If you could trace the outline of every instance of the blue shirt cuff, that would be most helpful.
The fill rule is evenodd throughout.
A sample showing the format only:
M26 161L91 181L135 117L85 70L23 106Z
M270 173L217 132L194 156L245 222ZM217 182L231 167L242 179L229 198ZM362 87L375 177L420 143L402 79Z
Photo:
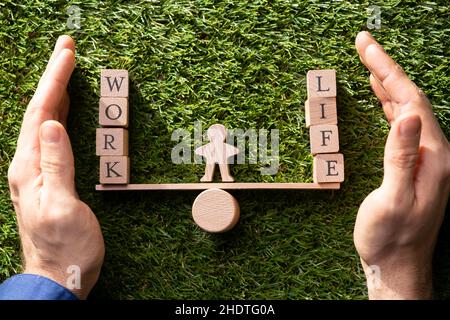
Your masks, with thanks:
M78 298L69 290L61 285L50 279L42 276L31 274L19 274L8 279L0 285L0 300L78 300Z

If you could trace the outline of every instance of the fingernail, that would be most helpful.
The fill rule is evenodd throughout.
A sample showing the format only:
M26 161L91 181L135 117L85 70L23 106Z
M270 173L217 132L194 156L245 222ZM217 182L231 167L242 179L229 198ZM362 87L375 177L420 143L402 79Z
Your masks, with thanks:
M46 143L58 143L60 138L60 133L57 127L54 125L50 123L44 123L42 126L41 130L41 134L42 140Z
M370 38L375 40L373 36L370 32L366 31L364 31Z
M409 117L405 119L403 119L400 123L400 134L402 137L409 138L416 137L414 136L418 135L421 127L421 122L419 117L417 116L412 116L414 117Z

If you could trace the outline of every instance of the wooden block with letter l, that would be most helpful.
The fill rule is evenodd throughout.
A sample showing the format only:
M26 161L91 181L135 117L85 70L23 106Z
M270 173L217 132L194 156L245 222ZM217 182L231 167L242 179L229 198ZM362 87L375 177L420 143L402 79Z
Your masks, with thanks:
M128 107L128 99L119 97L101 97L99 104L99 124L103 126L110 127L128 127L128 120L129 116Z
M336 97L337 92L336 87L336 70L310 70L307 74L307 81L308 99L322 97Z
M305 116L306 126L308 127L317 125L330 124L337 125L337 116L336 97L326 97L324 98L312 98L308 99L305 103Z
M332 153L339 151L339 144L338 125L319 125L315 126L310 126L310 142L311 154Z
M101 97L123 97L127 98L129 95L129 78L127 70L115 69L103 69L101 72L101 77L100 81L101 89Z
M313 178L315 183L319 183L344 182L344 158L342 154L338 153L332 154L319 154L314 157L313 164Z
M96 128L96 156L124 156L128 155L128 130L121 128Z
M130 179L130 164L129 157L125 156L100 156L100 184L128 184Z

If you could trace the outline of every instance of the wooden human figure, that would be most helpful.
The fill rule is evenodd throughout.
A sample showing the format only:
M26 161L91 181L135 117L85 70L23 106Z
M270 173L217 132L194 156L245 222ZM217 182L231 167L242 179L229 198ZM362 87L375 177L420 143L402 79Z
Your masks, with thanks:
M206 158L205 175L199 180L203 182L212 182L216 164L220 165L219 166L221 177L223 182L233 182L234 180L230 174L227 159L239 153L239 149L229 144L225 143L227 132L226 128L220 124L214 124L208 129L207 134L210 143L196 149L195 153Z

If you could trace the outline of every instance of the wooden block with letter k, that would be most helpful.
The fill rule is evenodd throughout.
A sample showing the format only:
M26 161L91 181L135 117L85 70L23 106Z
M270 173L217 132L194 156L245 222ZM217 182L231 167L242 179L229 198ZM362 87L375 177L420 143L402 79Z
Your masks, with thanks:
M130 164L129 157L125 156L101 156L100 159L100 184L128 184L130 179Z

